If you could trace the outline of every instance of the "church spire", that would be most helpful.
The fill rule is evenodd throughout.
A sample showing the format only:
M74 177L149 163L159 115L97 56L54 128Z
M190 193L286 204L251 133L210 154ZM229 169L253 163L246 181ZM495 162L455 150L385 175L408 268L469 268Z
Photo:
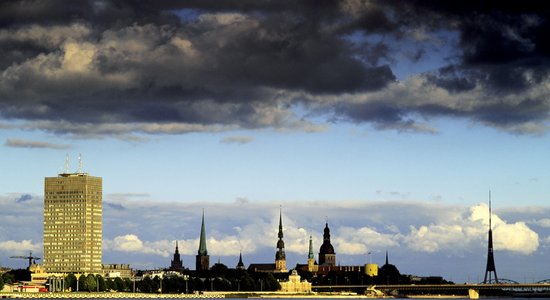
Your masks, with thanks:
M238 263L236 267L236 269L240 270L244 270L244 264L242 258L242 251L240 251L239 259Z
M313 247L312 240L312 236L310 236L309 243L309 248L308 259L314 259Z
M283 234L282 219L282 207L280 210L279 226L278 237L277 246L277 250L275 260L276 270L278 271L285 272L287 271L286 266L286 256L284 248Z
M183 271L183 262L181 259L181 258L178 247L178 242L176 239L176 245L175 250L172 261L171 262L170 270L179 272Z
M308 263L308 271L311 272L317 272L318 270L318 266L315 261L313 250L313 247L312 236L310 236L309 241Z
M385 265L389 265L388 255L388 251L386 251L385 258Z
M279 225L278 238L281 239L283 238L283 234L282 219L282 209L280 209L280 214Z
M196 257L196 269L197 271L202 270L209 270L209 255L207 254L206 239L205 229L204 216L204 208L203 210L202 216L201 229L199 247L198 254Z
M203 208L202 221L201 227L200 240L198 254L201 255L207 255L206 236L205 232L204 215L204 210Z
M328 226L328 222L326 222L326 225L324 231L323 238L324 242L326 242L330 243L330 230Z

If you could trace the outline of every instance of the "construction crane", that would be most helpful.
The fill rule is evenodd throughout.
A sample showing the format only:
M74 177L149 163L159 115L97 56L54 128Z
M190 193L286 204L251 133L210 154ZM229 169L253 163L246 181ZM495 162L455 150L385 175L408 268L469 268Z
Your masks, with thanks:
M29 263L29 269L33 263L36 264L36 260L39 260L40 258L41 257L36 257L32 255L32 251L28 252L30 253L29 256L12 256L9 258L23 259L27 259Z

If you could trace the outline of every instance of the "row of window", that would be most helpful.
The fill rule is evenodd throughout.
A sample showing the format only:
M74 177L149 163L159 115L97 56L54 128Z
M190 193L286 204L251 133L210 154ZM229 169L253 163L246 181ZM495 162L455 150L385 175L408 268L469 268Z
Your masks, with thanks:
M101 201L101 197L97 196L81 195L77 195L73 196L46 196L45 198L45 202L54 202L54 201L58 203L64 201L62 200L67 200L73 202L85 202L86 200L99 202Z
M46 191L45 193L46 195L57 194L83 194L84 192L84 190L71 190L67 191Z

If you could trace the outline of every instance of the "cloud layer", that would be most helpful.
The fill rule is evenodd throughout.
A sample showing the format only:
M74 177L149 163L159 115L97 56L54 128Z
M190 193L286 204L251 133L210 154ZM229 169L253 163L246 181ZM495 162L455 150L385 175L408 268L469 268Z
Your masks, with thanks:
M68 149L72 147L70 145L58 144L40 141L25 140L17 139L7 139L5 143L5 146L18 148L46 148L59 150L62 149Z
M340 264L364 264L370 252L376 262L382 263L384 252L388 250L396 263L411 273L436 272L438 263L446 260L457 273L471 271L472 263L482 263L487 250L488 207L484 204L467 207L415 202L379 202L350 201L346 202L301 202L283 203L283 225L288 264L304 263L307 257L309 236L312 236L316 255L322 242L322 233L327 215L333 244ZM272 262L277 238L279 208L269 203L240 201L233 203L168 203L143 199L147 195L105 195L103 222L104 262L130 263L137 268L156 268L168 265L177 240L186 266L192 268L199 242L200 220L203 207L206 213L207 246L212 261L219 259L232 267L242 250L247 264L254 262ZM546 259L550 230L544 226L548 208L539 208L530 213L509 208L504 213L505 219L495 210L492 217L495 253L497 260L506 258L526 264L533 259ZM3 221L0 225L0 253L5 256L26 254L29 250L41 256L42 226L42 198L15 194L0 197L0 214ZM500 261L499 268L503 276L515 268ZM415 262L427 261L426 265L416 266ZM460 261L467 258L468 262L462 267ZM395 215L396 206L401 213Z
M192 132L263 128L315 131L325 126L316 116L325 120L373 124L376 128L431 133L438 131L429 121L437 117L461 118L509 132L539 134L546 132L548 115L550 46L547 37L549 16L544 3L520 2L511 7L504 3L441 3L437 1L377 1L347 0L321 3L306 1L187 1L183 2L79 1L66 8L55 0L46 2L10 1L0 3L0 117L23 120L21 127L86 137L112 135L126 138L129 134L180 134ZM401 76L402 68L424 70Z

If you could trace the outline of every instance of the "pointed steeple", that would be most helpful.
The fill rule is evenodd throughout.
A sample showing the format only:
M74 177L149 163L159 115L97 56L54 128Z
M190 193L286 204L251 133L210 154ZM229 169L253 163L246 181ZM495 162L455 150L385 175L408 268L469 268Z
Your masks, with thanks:
M196 257L196 270L199 271L205 271L210 269L209 260L209 255L207 254L206 239L205 229L204 216L204 209L203 209L200 238L198 254Z
M203 210L201 227L200 240L198 254L201 255L207 255L206 236L205 232L204 213L204 208Z
M238 263L236 267L237 269L242 270L244 269L244 264L242 258L242 252L240 252L239 259Z
M313 247L312 240L312 236L310 236L309 243L309 248L308 259L314 259Z
M313 250L313 247L312 236L310 236L309 241L308 263L308 271L311 272L317 272L318 270L318 266L316 262L315 261Z
M276 270L278 271L285 272L287 271L286 266L286 256L284 248L283 234L282 219L282 208L280 209L279 228L278 235L277 248L275 260Z
M283 238L283 234L282 219L282 209L280 209L280 214L279 225L278 238L281 239Z
M380 269L379 267L379 271L378 275L381 280L385 279L385 284L397 284L400 282L400 278L401 276L399 271L395 265L389 263L388 252L389 251L386 251L385 256L385 263Z
M493 248L492 225L491 220L492 216L491 203L491 191L489 191L489 220L488 243L488 248L487 261L486 270L484 278L484 283L490 283L491 281L491 273L495 274L494 275L494 282L498 284L498 277L496 272L496 268L494 260Z
M176 245L175 250L172 261L171 262L170 270L179 272L183 271L183 262L181 259L181 258L178 247L178 242L176 239Z
M328 242L329 244L330 242L330 230L328 226L328 222L326 222L326 226L325 227L323 236L323 240Z

